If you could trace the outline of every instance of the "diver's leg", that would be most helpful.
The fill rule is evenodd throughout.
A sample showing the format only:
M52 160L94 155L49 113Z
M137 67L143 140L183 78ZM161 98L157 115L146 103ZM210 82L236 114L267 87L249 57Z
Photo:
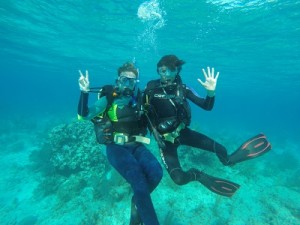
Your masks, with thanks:
M225 148L208 137L204 135L187 128L181 131L180 136L177 140L181 144L214 152L215 152L224 165L227 161L227 152ZM194 168L192 168L188 171L193 175L193 180L199 181L203 185L211 191L222 196L231 197L237 190L241 186L231 181L221 178L212 176L205 173Z
M142 168L145 174L147 180L150 193L156 188L162 178L163 173L162 168L159 162L155 157L144 145L141 145L135 149L134 155L137 160Z
M186 172L182 170L178 159L177 150L178 145L175 145L169 142L165 142L167 147L163 152L163 155L166 167L168 172L175 183L179 185L183 185L189 182L193 181L197 181L199 182L211 191L223 196L230 197L239 189L239 185L233 182L220 178L211 176L205 173L194 168L192 168Z
M219 159L224 165L228 165L228 154L226 148L222 145L205 135L187 128L186 128L182 130L180 134L180 138L178 140L181 144L193 147L198 148L216 153L216 154Z
M179 145L178 144L174 144L166 141L166 148L162 150L161 151L162 160L170 176L175 183L179 185L184 185L192 181L195 181L195 177L194 170L184 171L183 171L179 161L178 156L177 149Z
M130 224L128 225L143 225L143 223L139 214L137 208L135 201L134 196L132 196L131 203L130 221Z
M154 209L153 204L151 199L147 180L143 171L137 160L134 158L133 152L135 147L123 146L118 145L114 144L108 144L107 147L107 157L110 163L125 179L131 186L133 190L135 198L135 202L140 216L141 216L142 220L145 225L159 225L158 219Z
M145 174L148 184L148 186L150 193L156 188L160 181L162 177L163 173L161 165L155 157L144 145L140 144L135 150L134 152L134 156L137 160L141 166ZM142 224L141 221L136 205L135 201L135 197L133 195L131 202L131 216L130 225L138 225Z

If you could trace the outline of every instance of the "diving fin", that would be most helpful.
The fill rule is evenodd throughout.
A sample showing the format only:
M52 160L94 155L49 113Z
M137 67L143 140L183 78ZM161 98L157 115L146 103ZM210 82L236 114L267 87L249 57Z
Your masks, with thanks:
M236 163L254 158L255 158L262 155L271 150L271 145L266 138L267 137L263 134L259 134L247 140L244 144L243 144L234 152L229 156L229 164L232 165Z
M197 176L197 180L207 188L213 192L220 195L228 197L230 197L239 189L240 185L230 181L223 179L211 176L201 171L199 176Z

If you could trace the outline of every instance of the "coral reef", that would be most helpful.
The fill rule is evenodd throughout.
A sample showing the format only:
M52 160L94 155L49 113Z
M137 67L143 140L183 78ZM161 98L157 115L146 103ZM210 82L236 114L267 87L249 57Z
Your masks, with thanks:
M76 121L68 124L61 124L51 129L44 138L41 138L40 143L40 147L32 152L30 158L32 162L31 169L42 172L43 176L35 192L35 196L39 198L56 193L58 197L62 202L66 202L75 197L83 189L88 186L96 190L95 197L102 197L104 190L101 190L101 181L102 183L104 173L108 171L110 167L103 153L104 149L102 145L99 145L96 141L93 130L93 125L89 122L80 122Z
M69 210L81 210L85 215L78 219L78 224L95 224L99 221L103 220L99 212L108 201L117 204L123 201L129 201L131 194L131 188L119 174L109 165L104 153L105 149L105 145L99 145L96 140L92 123L88 121L80 122L77 121L66 124L61 124L52 128L48 131L46 136L40 137L40 145L30 154L31 165L30 169L35 173L40 172L41 176L39 177L38 184L34 192L35 200L41 201L51 195L55 201L55 210L61 209L62 211ZM108 211L112 211L108 205Z
M2 177L5 183L1 190L14 189L13 193L1 197L1 218L8 224L76 224L81 225L90 224L99 225L108 224L115 225L128 223L130 214L130 202L132 191L128 183L109 165L104 153L105 146L97 144L94 134L93 124L88 121L84 122L63 123L56 126L52 124L50 129L45 132L28 132L18 133L17 137L21 138L20 142L13 143L14 137L9 138L7 134L0 136L1 142L10 144L8 150L3 152L3 160L1 165L3 170L9 168L9 174L3 173ZM232 180L242 185L240 189L231 199L216 195L197 182L193 182L187 185L181 186L175 184L164 167L164 176L159 186L151 195L159 219L163 225L200 224L299 224L299 167L298 148L290 149L290 145L281 149L277 148L269 154L256 160L250 160L232 167L224 167L215 155L210 152L183 146L178 149L183 169L188 169L192 167L203 170L212 175ZM235 149L242 138L238 135L233 141L216 134L217 140L223 144L230 150ZM151 144L147 146L159 160L161 155L153 138ZM26 151L22 149L25 145L29 145Z
M40 149L33 151L31 158L34 163L34 167L41 170L47 174L59 173L60 174L66 176L83 171L88 171L98 169L98 172L102 171L107 164L104 155L100 153L104 150L102 145L97 144L94 134L92 124L89 122L73 122L68 124L62 124L55 127L49 131L47 136L44 141L42 141Z

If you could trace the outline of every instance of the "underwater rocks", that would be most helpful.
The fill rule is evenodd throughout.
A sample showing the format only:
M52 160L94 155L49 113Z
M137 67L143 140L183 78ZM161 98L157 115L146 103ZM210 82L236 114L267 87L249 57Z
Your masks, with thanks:
M51 129L45 138L41 143L40 148L32 153L31 158L36 168L41 170L46 174L58 173L62 175L67 176L83 171L95 170L96 167L102 171L107 163L105 157L102 153L104 150L104 146L97 143L95 137L93 127L89 121L85 122L76 122L78 121L67 124L61 124Z
M17 225L33 225L37 224L38 219L37 216L33 215L29 215L31 216L28 216L24 218L19 222L18 221Z
M110 168L106 158L103 153L104 149L104 146L98 144L95 137L93 127L90 122L76 122L78 121L67 124L61 124L50 129L47 134L41 138L39 147L33 151L30 157L32 164L32 169L36 172L41 172L41 177L39 180L39 184L35 192L35 196L39 199L49 195L55 194L62 202L66 202L78 195L85 187L92 187L97 190L95 192L95 197L101 197L104 195L103 190L98 190L101 183L105 177L104 175Z

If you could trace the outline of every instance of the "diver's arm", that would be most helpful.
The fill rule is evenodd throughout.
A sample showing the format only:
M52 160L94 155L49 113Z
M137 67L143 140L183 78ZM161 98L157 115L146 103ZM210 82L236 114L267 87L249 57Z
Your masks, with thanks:
M197 105L206 110L210 110L213 108L215 99L215 92L218 76L219 78L219 73L218 71L216 75L214 75L214 69L213 67L210 71L210 67L207 67L207 73L203 68L202 71L204 75L205 79L204 83L202 80L198 79L198 82L206 89L207 93L207 95L205 99L198 96L189 89L187 87L187 95L186 93L187 98Z
M86 117L88 114L88 100L89 94L84 92L81 92L81 93L78 105L78 120L79 118L80 117Z
M218 77L219 77L219 73L218 71L216 75L214 75L214 69L213 67L210 71L210 67L207 67L207 73L203 68L202 71L203 73L205 78L205 82L204 83L201 79L197 79L200 84L207 90L207 94L209 97L213 97L215 95L215 91L217 83Z
M195 91L190 89L191 88L186 87L185 91L186 95L186 98L190 100L195 104L205 110L209 110L208 111L212 110L212 109L214 105L215 99L214 95L213 97L211 97L207 95L206 98L200 97Z
M101 113L106 109L107 104L107 100L105 96L101 97L93 106L89 108L88 106L89 90L90 90L89 85L89 79L88 72L87 70L84 76L80 70L79 71L80 77L78 81L81 92L81 93L78 105L78 119L81 120L86 120L91 119Z
M97 100L93 106L89 107L88 106L88 93L81 92L80 101L79 99L78 108L78 119L81 120L89 120L102 113L105 111L107 104L107 100L105 96L104 96Z

